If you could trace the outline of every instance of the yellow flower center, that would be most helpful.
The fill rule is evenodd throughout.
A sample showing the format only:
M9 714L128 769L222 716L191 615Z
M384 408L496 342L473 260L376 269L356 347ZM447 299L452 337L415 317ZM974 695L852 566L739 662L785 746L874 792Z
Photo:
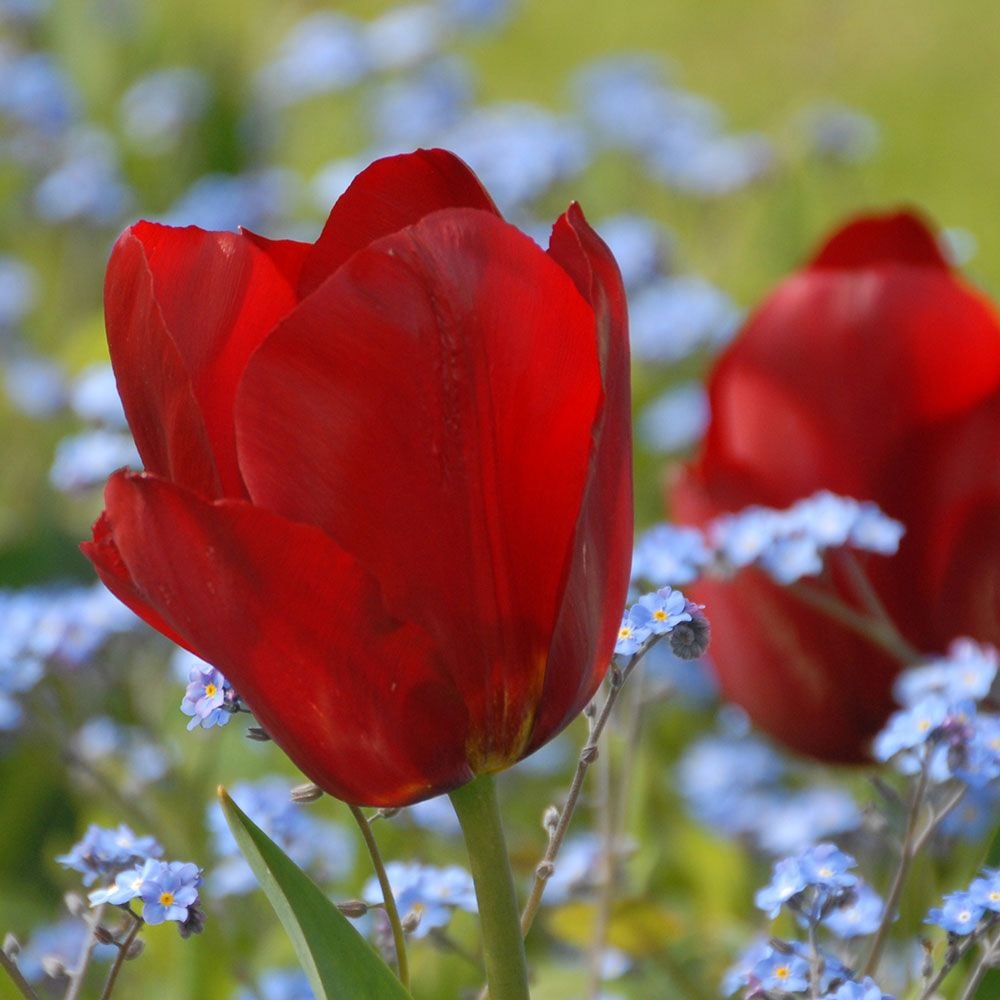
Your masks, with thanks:
M169 907L173 905L174 899L173 893L169 891L163 891L160 895L159 900L160 904L165 907Z
M210 683L206 685L205 690L206 696L212 697L217 693L217 688L215 684Z

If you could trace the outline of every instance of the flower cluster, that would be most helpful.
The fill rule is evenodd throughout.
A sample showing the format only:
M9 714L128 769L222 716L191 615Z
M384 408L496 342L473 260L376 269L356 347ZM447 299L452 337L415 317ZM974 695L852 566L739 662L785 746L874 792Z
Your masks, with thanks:
M48 666L76 667L88 661L112 636L133 630L139 623L138 618L110 595L102 585L68 587L35 587L12 591L0 590L0 731L16 728L23 717L22 698L42 679Z
M823 949L817 949L814 955L803 942L786 942L773 940L755 942L726 973L721 988L724 995L729 996L741 990L743 1000L772 1000L777 997L798 996L818 997L822 1000L895 1000L883 992L871 977L855 978L851 970L833 955Z
M873 746L874 757L882 761L894 760L900 772L912 774L925 769L929 780L939 782L956 777L971 788L982 791L994 785L1000 774L1000 716L980 703L988 696L997 674L998 656L996 649L964 638L953 642L946 657L938 658L904 672L897 680L893 691L902 707L890 717L885 727L876 737Z
M390 862L386 867L386 873L405 927L414 938L426 937L432 930L446 926L457 909L472 913L478 912L472 876L462 867L451 865L442 868L418 863ZM377 879L373 877L366 884L362 892L363 899L375 904L382 903L382 893Z
M686 599L682 592L668 586L643 596L625 611L619 630L614 652L618 655L628 657L635 655L648 643L667 636L673 654L683 659L696 659L704 653L709 640L709 626L702 607Z
M944 896L943 907L930 909L925 922L942 927L952 936L964 937L997 925L1000 920L1000 869L987 868L969 885L968 889L954 892Z
M850 968L815 943L815 930L821 926L841 937L849 938L871 933L878 927L882 916L882 901L852 870L856 865L854 859L830 843L822 843L775 863L770 883L755 895L756 905L774 919L784 907L793 914L799 923L810 928L809 943L772 940L753 945L727 975L723 985L724 992L731 994L742 988L746 999L796 995L844 1000L882 1000L886 996L868 976L859 980Z
M204 913L200 910L198 888L202 881L200 868L192 863L160 860L164 850L153 836L138 837L126 824L121 824L114 830L91 825L82 839L67 854L56 857L58 863L82 874L84 885L89 886L99 879L106 884L88 893L91 906L112 905L128 907L134 899L143 902L142 921L151 925L173 920L179 923L182 936L200 932L204 923Z
M154 925L168 921L177 921L181 926L182 937L201 932L205 917L200 909L198 889L202 882L201 869L193 863L167 862L149 858L139 865L118 873L113 884L88 893L92 907L107 904L126 906L134 900L140 900L143 904L142 918L146 924Z
M73 845L68 853L55 857L58 863L83 875L83 885L89 886L99 879L115 876L119 873L149 859L157 859L164 853L161 845L151 836L138 836L123 822L115 829L108 829L92 824L80 841Z
M704 529L661 524L644 533L638 541L633 560L633 578L672 583L689 583L710 568L725 575L752 565L764 571L774 582L785 585L822 572L826 551L845 547L885 555L894 555L904 532L903 525L884 514L874 502L860 501L823 490L782 510L753 505L737 513L720 515Z

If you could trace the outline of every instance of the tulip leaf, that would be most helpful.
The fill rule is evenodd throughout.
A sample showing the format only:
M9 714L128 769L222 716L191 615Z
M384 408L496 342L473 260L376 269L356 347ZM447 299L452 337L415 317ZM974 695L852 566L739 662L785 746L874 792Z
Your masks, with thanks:
M221 786L219 796L225 818L243 855L252 869L292 942L300 963L318 1000L336 1000L340 998L369 997L381 1000L402 1000L411 996L377 953L303 871L240 810Z

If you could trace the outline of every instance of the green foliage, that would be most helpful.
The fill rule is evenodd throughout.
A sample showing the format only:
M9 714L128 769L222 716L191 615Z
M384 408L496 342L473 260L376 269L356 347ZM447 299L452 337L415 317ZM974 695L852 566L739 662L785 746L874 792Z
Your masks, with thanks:
M306 973L318 1000L359 997L403 998L409 995L379 956L313 882L236 805L221 787L219 796L227 822L243 854L257 877L275 912L292 941L301 967Z

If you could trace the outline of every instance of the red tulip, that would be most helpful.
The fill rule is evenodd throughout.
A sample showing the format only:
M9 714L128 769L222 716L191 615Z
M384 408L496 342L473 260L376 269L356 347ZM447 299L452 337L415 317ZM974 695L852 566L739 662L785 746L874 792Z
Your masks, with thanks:
M912 214L858 218L833 235L806 267L783 282L763 303L716 365L710 379L711 425L700 455L684 472L672 496L677 519L697 524L753 503L783 507L822 488L875 502L908 529L896 558L870 557L866 564L877 592L904 636L921 651L940 654L957 634L1000 643L1000 323L992 305L952 273L931 232ZM724 694L744 707L761 728L797 750L834 761L865 759L869 742L892 708L891 681L901 666L867 640L802 603L755 571L745 570L730 582L706 582L692 592L711 609L713 652ZM844 587L841 595L859 605Z
M503 220L475 175L451 153L433 150L379 160L361 174L335 206L316 244L139 223L120 236L110 259L105 292L108 339L121 397L147 472L114 474L86 553L109 588L157 629L221 669L261 724L310 779L335 796L357 804L402 805L454 788L475 776L507 767L551 739L584 708L605 674L625 597L632 539L628 358L624 295L615 261L574 204L555 224L548 252Z

